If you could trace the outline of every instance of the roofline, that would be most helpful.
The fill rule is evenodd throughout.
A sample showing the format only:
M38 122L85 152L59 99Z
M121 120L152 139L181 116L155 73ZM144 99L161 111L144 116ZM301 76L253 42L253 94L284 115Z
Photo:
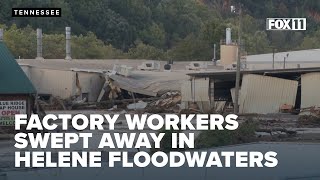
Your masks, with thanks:
M320 67L313 67L311 68L299 68L281 69L269 69L251 70L243 70L242 69L241 74L263 74L286 73L301 73L320 72ZM236 73L236 71L234 70L227 71L227 70L225 71L217 71L205 72L189 73L186 75L193 77L205 76L224 75L230 74L232 75Z
M31 93L0 93L0 97L2 95L36 95L37 93L38 92L33 92Z
M312 49L305 49L297 50L283 51L275 52L275 54L284 53L300 52L305 51L320 51L320 48L314 48ZM274 54L271 52L269 53L255 54L249 54L248 56L265 55L267 55L272 54L270 55Z

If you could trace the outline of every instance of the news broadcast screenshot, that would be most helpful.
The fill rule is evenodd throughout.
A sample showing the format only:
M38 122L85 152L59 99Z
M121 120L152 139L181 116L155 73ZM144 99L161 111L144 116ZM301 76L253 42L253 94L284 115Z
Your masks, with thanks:
M320 180L320 0L74 0L1 0L0 5L0 180Z

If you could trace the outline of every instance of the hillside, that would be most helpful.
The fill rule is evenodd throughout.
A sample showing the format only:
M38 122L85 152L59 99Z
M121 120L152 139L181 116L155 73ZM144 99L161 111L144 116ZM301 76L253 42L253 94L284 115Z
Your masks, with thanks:
M238 16L230 12L230 6L241 3L243 7L242 36L245 43L245 50L250 54L271 52L273 48L280 51L315 48L319 48L320 33L319 29L320 13L320 1L314 0L268 0L264 1L246 0L116 0L23 0L0 1L0 25L6 29L5 40L16 57L31 58L35 57L36 49L35 29L39 27L43 29L44 34L44 58L63 58L64 50L64 26L71 26L73 35L73 58L136 58L159 59L192 60L211 60L214 43L218 44L224 37L226 27L232 27L233 39L237 39L238 21ZM265 31L265 21L266 17L307 17L308 27L307 31ZM62 18L11 18L11 7L62 7Z

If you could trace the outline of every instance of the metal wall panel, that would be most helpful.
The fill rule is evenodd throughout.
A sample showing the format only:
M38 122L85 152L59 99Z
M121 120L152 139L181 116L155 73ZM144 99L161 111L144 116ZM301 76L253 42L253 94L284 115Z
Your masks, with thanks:
M316 107L320 107L320 94L319 96L320 88L320 73L309 73L301 76L301 109L315 106Z
M187 81L183 81L182 85L181 86L181 99L182 97L181 101L183 102L186 102L193 101L192 94L192 88L191 83L193 82L189 80Z
M99 74L101 73L79 71L63 70L50 69L34 67L22 66L28 68L23 68L26 74L28 73L29 78L37 89L38 94L50 94L54 96L57 96L63 99L69 98L69 97L77 95L81 95L82 92L88 94L88 102L96 101L98 97L105 80L106 79ZM80 90L77 86L77 74L81 89L81 93Z
M194 79L193 84L194 101L198 101L203 102L210 101L209 94L209 78L202 78L200 79Z
M284 104L295 105L296 95L297 95L298 81L288 80L279 78L257 75L249 74L243 76L240 99L240 113L258 113L262 114L271 113L275 113L279 112L280 106Z
M200 78L198 79L194 79L191 81L183 81L181 89L182 101L201 102L208 102L210 101L209 94L209 78Z
M62 98L67 98L75 94L75 82L76 77L75 76L75 72L62 70L45 69L33 67L29 69L30 75L32 83L36 87L38 94L51 94L55 96L58 96Z

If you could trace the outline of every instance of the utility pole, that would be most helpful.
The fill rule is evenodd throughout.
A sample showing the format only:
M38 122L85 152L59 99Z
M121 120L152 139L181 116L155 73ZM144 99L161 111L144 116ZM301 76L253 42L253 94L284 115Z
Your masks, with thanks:
M234 114L235 113L239 113L239 104L240 84L240 80L241 72L240 74L241 66L241 33L241 24L242 8L240 3L239 5L239 22L238 39L238 52L237 63L236 76L235 93Z
M272 69L276 68L273 66L275 65L274 62L275 52L275 48L273 46L273 54L272 65Z
M0 42L3 41L3 29L1 27L0 32Z
M213 61L214 66L216 66L216 44L214 44L214 48Z

